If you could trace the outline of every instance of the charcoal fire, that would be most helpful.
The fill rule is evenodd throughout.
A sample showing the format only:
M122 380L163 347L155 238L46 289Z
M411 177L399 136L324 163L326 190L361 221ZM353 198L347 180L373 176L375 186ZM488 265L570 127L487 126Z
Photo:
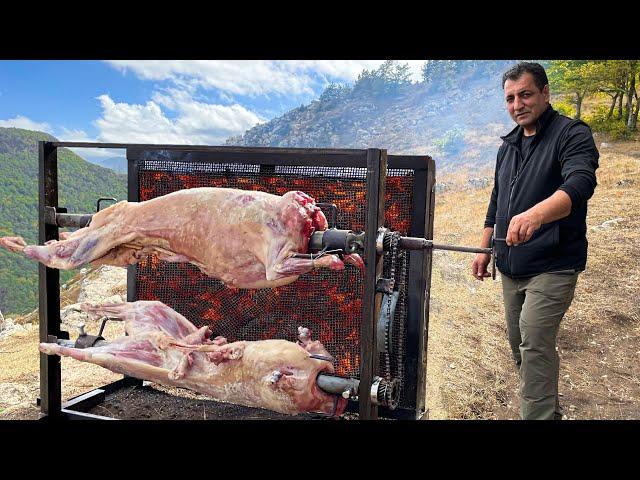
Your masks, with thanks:
M154 254L145 258L139 263L136 278L138 299L163 301L173 306L199 326L207 325L217 334L230 338L261 340L277 337L292 338L298 325L309 325L322 343L334 353L336 374L345 377L358 377L360 367L359 348L363 292L362 269L352 268L339 272L327 270L313 270L293 283L267 290L228 288L220 282L208 277L192 265L158 262ZM366 199L365 181L354 177L357 172L347 169L338 176L324 178L310 170L303 176L236 173L232 175L199 171L188 175L153 169L151 161L149 167L141 164L140 181L140 199L147 200L181 189L202 187L241 188L248 190L263 190L280 196L295 186L318 201L329 201L337 206L338 226L360 231L364 228ZM386 223L395 230L407 235L410 222L413 178L409 175L388 176L385 198L386 208ZM397 335L396 343L402 342L402 331ZM402 372L398 371L395 376L402 377ZM399 359L394 366L402 364Z

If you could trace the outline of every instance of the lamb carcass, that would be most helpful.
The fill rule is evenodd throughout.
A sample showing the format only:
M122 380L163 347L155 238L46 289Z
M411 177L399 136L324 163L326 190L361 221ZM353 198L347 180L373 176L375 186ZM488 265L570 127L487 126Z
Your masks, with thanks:
M238 341L229 344L222 336L209 340L211 333L208 327L197 328L184 317L161 302L153 301L139 301L130 303L95 305L84 304L80 307L94 317L108 316L124 319L127 335L105 345L83 349L66 347L53 343L40 343L39 350L48 355L56 354L100 365L112 371L169 386L183 387L210 396L216 400L253 407L258 407L293 415L304 412L315 412L338 417L344 410L347 400L339 396L327 394L317 387L316 380L319 373L334 373L333 363L326 359L311 358L312 354L331 358L320 342L311 340L307 329L299 328L300 336L299 344L284 340Z
M41 246L28 246L21 237L0 237L0 245L9 251L20 252L52 268L73 269L89 263L127 266L138 262L149 254L156 254L160 260L171 262L191 262L207 275L219 279L229 286L240 288L269 288L287 284L315 268L343 269L345 265L337 255L326 255L316 259L294 258L295 253L307 253L309 240L314 231L322 231L328 228L326 217L311 197L300 191L291 191L281 196L258 191L248 191L226 188L202 187L182 190L141 202L122 201L95 214L89 226L70 233L61 234L61 241L53 240ZM345 256L344 260L360 267L364 266L362 259L355 254Z

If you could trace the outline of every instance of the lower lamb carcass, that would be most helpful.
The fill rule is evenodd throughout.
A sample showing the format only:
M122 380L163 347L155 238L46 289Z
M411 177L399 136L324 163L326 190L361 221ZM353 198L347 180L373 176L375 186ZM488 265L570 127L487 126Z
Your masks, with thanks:
M249 191L227 188L202 187L182 190L141 202L122 201L94 214L89 226L70 233L60 234L61 240L52 240L41 246L28 246L22 237L0 237L0 246L14 252L19 252L52 268L63 269L74 269L86 264L127 266L138 262L150 254L156 254L160 260L170 262L188 262L197 266L204 274L218 279L230 287L255 289L276 287L294 282L299 276L316 268L345 269L345 263L336 255L329 254L314 258L300 258L295 255L308 253L308 244L313 232L328 229L327 219L311 197L300 191L291 191L281 196L258 191ZM344 261L362 268L365 264L357 254L344 255Z
M317 386L318 374L332 374L334 370L332 358L319 341L312 341L308 329L299 327L299 343L283 340L239 341L228 343L223 337L209 338L211 333L208 327L197 328L182 315L158 301L138 301L128 303L96 305L82 304L81 308L95 318L106 316L123 320L127 335L97 346L82 349L63 346L56 343L40 343L39 350L44 354L67 356L85 362L97 364L112 371L169 386L186 388L210 396L216 400L251 407L257 407L293 415L309 412L336 417L343 413L347 400L341 396L326 393Z

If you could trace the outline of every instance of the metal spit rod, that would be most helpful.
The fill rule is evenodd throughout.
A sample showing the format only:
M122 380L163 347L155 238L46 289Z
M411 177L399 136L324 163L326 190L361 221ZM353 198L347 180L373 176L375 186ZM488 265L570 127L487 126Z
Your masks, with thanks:
M359 384L359 380L352 378L345 378L322 373L318 375L317 380L318 387L324 391L331 394L341 395L346 398L348 398L358 392Z
M61 208L45 207L45 223L52 225L55 225L61 228L67 227L74 228L82 228L88 226L92 219L93 214L74 214L66 213L66 208ZM117 202L117 199L112 197L102 197L97 200L96 207L96 212L101 211L101 203L105 201L110 201Z
M433 241L417 237L400 237L398 244L399 248L407 250L422 250L431 248L439 250L444 250L474 253L481 253L492 254L493 252L491 248L466 247L440 244L433 243Z

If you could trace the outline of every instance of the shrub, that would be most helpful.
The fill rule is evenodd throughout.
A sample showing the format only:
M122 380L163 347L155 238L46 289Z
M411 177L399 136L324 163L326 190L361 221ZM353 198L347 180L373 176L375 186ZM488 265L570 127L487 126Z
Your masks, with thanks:
M576 112L575 106L568 102L564 101L553 102L553 106L556 111L561 114L574 119Z
M590 114L584 115L582 119L589 125L594 132L599 132L607 134L612 140L620 140L632 138L632 133L627 130L625 122L621 119L619 120L614 117L607 118L609 109L606 105L599 105Z

